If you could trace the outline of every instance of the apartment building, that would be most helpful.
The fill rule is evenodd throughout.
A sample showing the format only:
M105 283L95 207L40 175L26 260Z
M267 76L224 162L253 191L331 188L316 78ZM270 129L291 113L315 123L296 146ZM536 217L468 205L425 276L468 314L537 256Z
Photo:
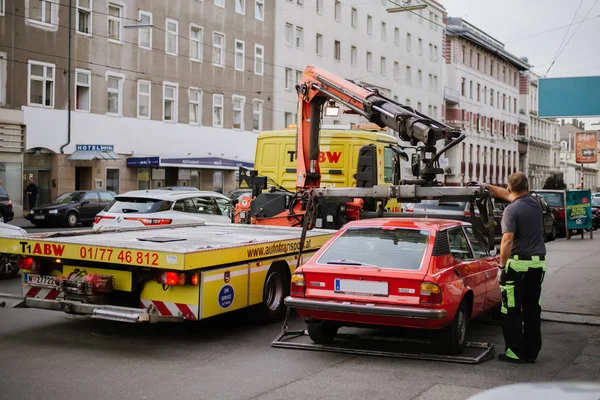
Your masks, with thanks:
M61 192L78 189L102 188L117 192L174 185L187 185L209 190L225 191L234 187L238 166L252 166L257 132L272 127L273 93L273 68L274 2L261 0L171 0L167 1L72 0L72 10L68 0L12 0L5 2L0 21L0 134L11 138L11 149L0 149L11 154L9 172L0 173L0 177L16 199L28 177L33 176L41 189L40 202L46 201ZM69 49L69 11L72 16L71 53Z
M529 70L531 66L524 60L506 51L502 43L461 18L448 18L444 52L445 61L444 114L447 123L461 128L467 136L463 142L449 152L444 165L446 172L444 179L447 185L462 185L470 181L479 181L496 184L505 184L508 176L517 170L519 164L517 136L519 131L519 77L521 72Z
M442 50L445 9L436 1L424 0L418 3L428 5L425 9L393 13L387 12L395 4L386 0L355 1L343 0L278 0L276 4L275 34L274 101L273 126L277 129L297 123L297 94L295 87L307 65L316 65L359 84L376 88L386 95L433 117L441 118L442 96L442 71L443 65ZM325 117L325 124L346 124L359 122L360 117L342 114L336 119Z
M520 75L519 118L519 133L517 138L519 153L519 170L527 174L531 189L542 189L548 177L558 170L559 162L559 123L554 119L538 118L538 81L540 76L530 71L526 71Z

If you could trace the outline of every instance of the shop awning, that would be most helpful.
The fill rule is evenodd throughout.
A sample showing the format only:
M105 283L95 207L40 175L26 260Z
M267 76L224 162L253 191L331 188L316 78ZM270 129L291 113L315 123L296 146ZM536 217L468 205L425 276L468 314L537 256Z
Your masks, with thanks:
M254 163L217 157L169 157L148 156L144 157L129 157L127 160L127 167L176 167L188 169L212 169L235 170L239 169L239 167L252 168Z
M67 158L68 160L75 161L81 161L104 160L119 160L122 158L113 151L87 151L79 150L81 151L76 151Z

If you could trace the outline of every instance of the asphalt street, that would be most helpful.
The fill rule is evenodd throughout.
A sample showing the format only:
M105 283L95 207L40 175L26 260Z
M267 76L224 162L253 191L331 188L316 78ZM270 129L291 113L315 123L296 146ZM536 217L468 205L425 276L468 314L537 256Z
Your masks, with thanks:
M262 326L254 324L249 313L239 312L225 317L188 324L138 325L100 321L48 311L30 309L0 308L0 399L344 399L463 399L489 388L512 383L568 380L595 381L600 380L600 327L596 326L550 322L543 322L544 347L536 364L517 365L501 363L495 359L473 365L271 348L270 343L281 330L281 324ZM552 297L571 272L582 275L596 266L600 248L596 242L574 239L568 242L564 240L548 244L550 263L544 297ZM497 349L504 348L500 327L487 324L473 323L469 325L468 340L494 343ZM20 290L19 280L0 281L0 292L18 294ZM594 292L583 293L584 286L570 288L571 298L589 298ZM561 303L550 303L553 311L569 310L570 299L561 296ZM299 319L294 318L290 328L304 327ZM592 284L597 287L599 277L596 273ZM581 278L571 278L574 284L580 284Z

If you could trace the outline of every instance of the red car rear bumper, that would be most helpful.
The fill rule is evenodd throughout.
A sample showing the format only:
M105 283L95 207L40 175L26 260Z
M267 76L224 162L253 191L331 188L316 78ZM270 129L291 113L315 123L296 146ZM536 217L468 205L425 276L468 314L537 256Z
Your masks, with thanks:
M312 319L345 322L353 324L368 325L397 326L414 328L435 329L441 329L449 323L447 310L443 309L435 309L390 305L374 305L326 300L318 300L293 297L289 296L285 298L285 303L288 307L295 308L303 319Z

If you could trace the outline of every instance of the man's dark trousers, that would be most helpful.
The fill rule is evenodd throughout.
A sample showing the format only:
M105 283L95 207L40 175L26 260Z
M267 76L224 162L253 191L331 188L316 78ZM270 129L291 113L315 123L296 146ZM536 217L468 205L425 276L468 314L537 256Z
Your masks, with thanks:
M502 306L502 312L506 315L503 327L503 333L505 341L505 355L510 358L532 362L536 359L542 346L541 329L541 290L546 268L546 262L534 256L532 260L509 259L501 280Z

